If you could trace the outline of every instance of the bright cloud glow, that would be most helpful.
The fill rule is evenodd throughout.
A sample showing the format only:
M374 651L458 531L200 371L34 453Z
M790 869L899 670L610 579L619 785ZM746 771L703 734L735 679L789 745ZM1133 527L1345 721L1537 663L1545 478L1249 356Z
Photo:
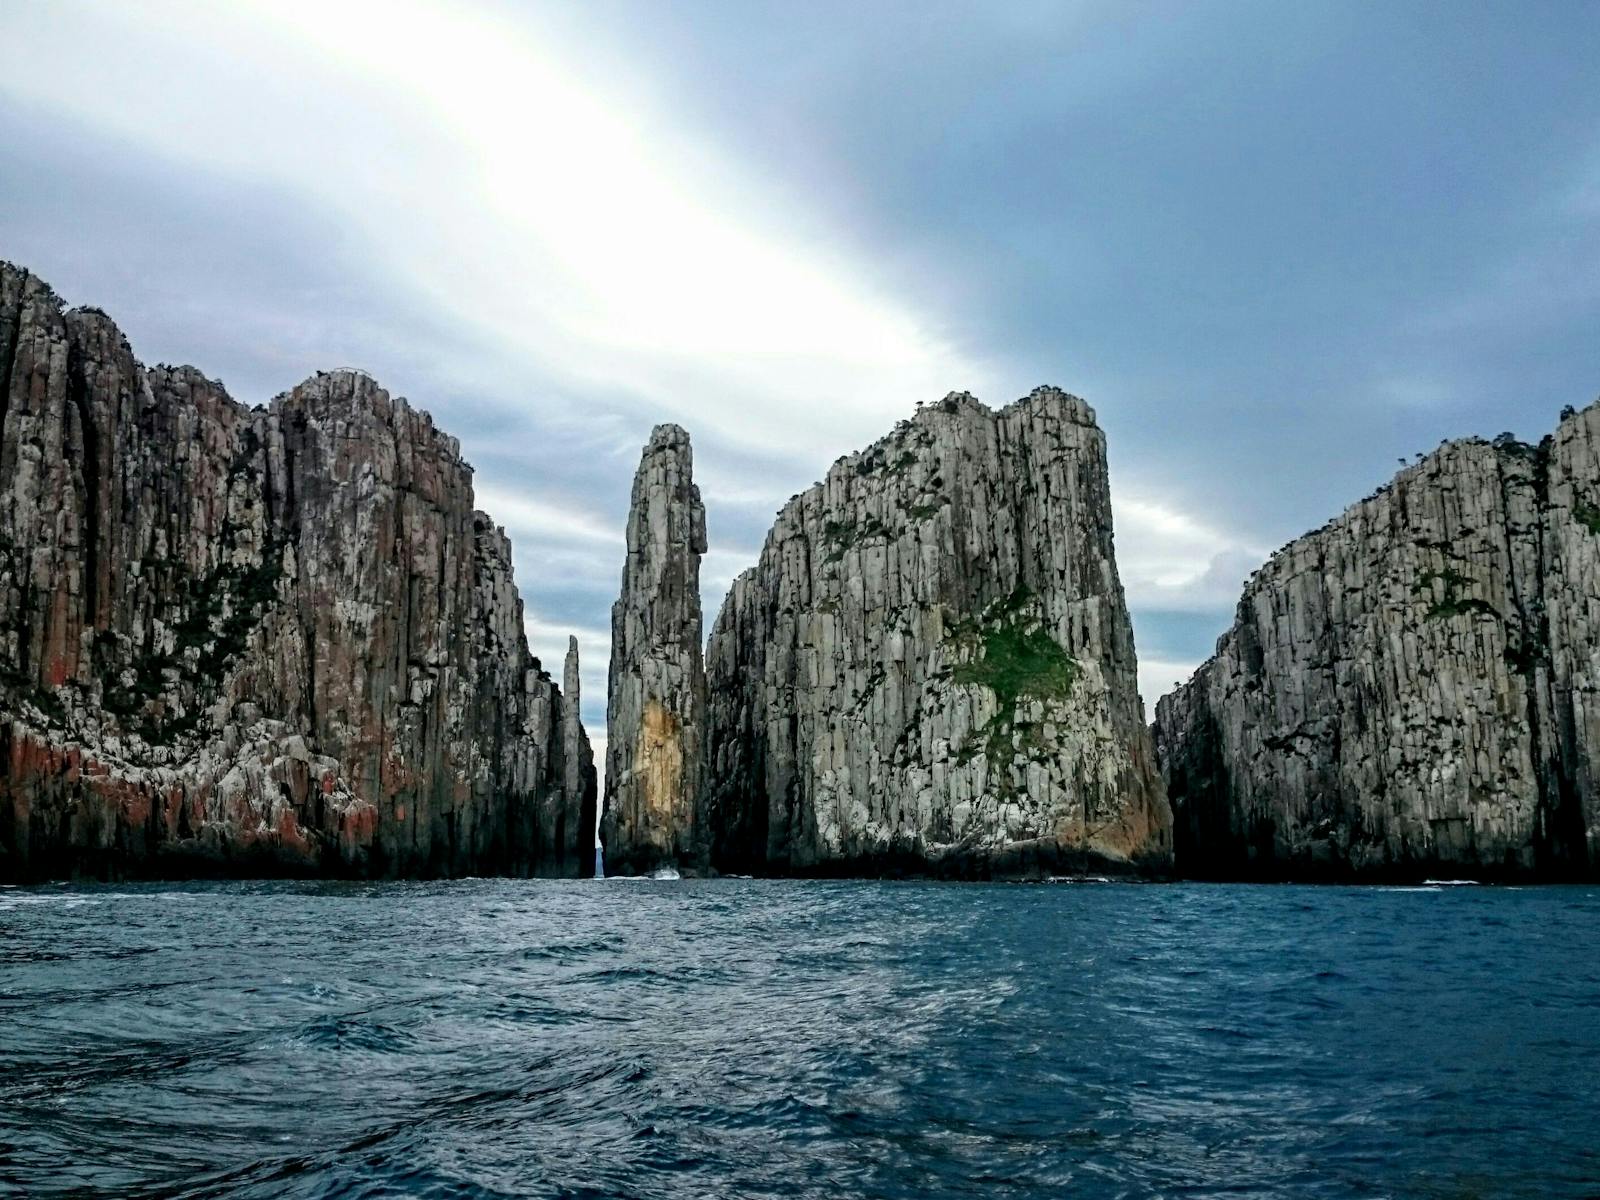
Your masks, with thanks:
M1114 499L1118 568L1131 606L1186 611L1232 608L1238 598L1243 580L1266 559L1266 551L1224 531L1209 526L1148 496L1118 493Z
M564 285L565 329L619 350L690 358L706 354L816 354L878 368L922 367L931 347L909 315L873 296L812 247L795 247L755 226L734 181L712 163L710 176L690 182L686 163L670 159L660 144L668 135L627 104L608 100L576 80L551 50L503 23L450 6L416 4L346 5L272 3L257 10L285 32L426 108L476 170L479 196L496 219L506 254L557 267Z
M983 383L980 370L932 334L926 318L881 292L859 269L808 234L802 204L749 181L648 107L648 96L609 93L582 75L584 56L544 31L450 4L294 2L229 6L170 4L134 12L68 4L13 11L5 21L41 51L8 66L3 87L48 101L198 166L272 181L339 210L405 285L503 349L511 348L575 390L618 390L661 414L681 414L735 442L823 453L869 438L919 400ZM183 71L151 71L148 64L176 59Z

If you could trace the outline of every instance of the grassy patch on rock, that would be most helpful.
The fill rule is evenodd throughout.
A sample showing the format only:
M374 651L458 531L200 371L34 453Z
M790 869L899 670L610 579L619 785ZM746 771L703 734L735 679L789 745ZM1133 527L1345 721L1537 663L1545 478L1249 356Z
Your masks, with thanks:
M953 622L948 639L961 660L951 666L950 677L954 683L985 688L995 694L997 712L958 754L958 761L968 761L981 751L996 765L1009 768L1018 751L1018 708L1026 701L1066 701L1082 671L1079 663L1048 633L1035 597L1021 587L1006 598L991 605L977 620ZM1037 732L1029 725L1022 740L1036 749Z

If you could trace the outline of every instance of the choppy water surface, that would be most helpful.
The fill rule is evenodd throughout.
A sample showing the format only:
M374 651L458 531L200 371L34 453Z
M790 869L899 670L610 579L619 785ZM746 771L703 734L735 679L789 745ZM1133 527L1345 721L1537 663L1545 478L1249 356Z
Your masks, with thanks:
M32 1196L1198 1196L1578 1197L1600 1193L1600 890L859 883L471 881L377 886L270 884L0 889L0 1189Z

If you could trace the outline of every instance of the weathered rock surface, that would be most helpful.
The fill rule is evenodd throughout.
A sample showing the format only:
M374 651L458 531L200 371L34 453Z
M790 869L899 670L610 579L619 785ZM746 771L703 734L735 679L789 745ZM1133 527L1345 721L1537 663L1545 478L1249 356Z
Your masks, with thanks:
M1595 871L1600 843L1594 755L1600 746L1600 411L1600 406L1564 417L1557 432L1536 448L1503 438L1450 442L1335 520L1280 550L1247 584L1232 628L1193 679L1159 702L1154 730L1176 819L1177 868L1188 875L1232 877L1417 877L1431 874L1555 878Z
M1171 820L1137 691L1133 638L1114 559L1104 440L1086 403L1051 388L994 412L967 395L949 395L865 451L837 461L823 482L791 500L781 512L755 567L737 579L709 639L705 815L714 866L726 872L865 873L897 870L972 875L1114 869L1163 870L1170 862Z
M609 675L607 765L601 835L608 874L637 873L665 865L699 866L704 862L706 846L698 813L706 700L699 576L700 556L706 551L705 512L692 477L692 452L688 434L677 425L657 425L646 446L633 484L621 594L612 612L612 652Z
M0 877L279 872L375 874L586 873L591 859L582 788L588 749L575 710L528 652L505 534L472 506L471 474L454 440L359 372L321 373L263 408L248 409L192 367L142 367L111 320L95 309L66 310L46 285L25 271L0 263Z

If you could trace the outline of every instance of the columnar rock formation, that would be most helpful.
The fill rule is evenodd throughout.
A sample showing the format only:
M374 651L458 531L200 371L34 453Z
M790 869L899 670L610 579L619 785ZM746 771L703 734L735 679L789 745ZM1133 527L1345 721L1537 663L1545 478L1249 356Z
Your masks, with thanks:
M564 786L556 796L563 805L572 805L575 797L578 822L576 830L564 831L559 843L562 862L565 873L587 877L592 874L598 813L597 780L591 745L580 716L581 704L579 649L576 636L570 636L564 663L562 686L562 759L565 770ZM570 865L566 857L570 854L577 860Z
M1414 876L1428 873L1556 877L1595 870L1600 858L1596 755L1600 748L1600 406L1565 416L1555 434L1537 447L1502 438L1450 442L1334 521L1280 550L1246 585L1234 625L1196 676L1157 705L1156 736L1176 817L1178 865L1185 874L1221 876Z
M380 874L586 872L590 858L579 789L586 749L572 706L528 652L505 534L472 506L471 473L452 438L359 372L321 373L263 408L248 409L192 367L141 367L112 321L96 309L68 310L36 276L0 263L0 876L297 872Z
M950 395L868 449L837 461L823 481L785 505L755 567L737 580L710 636L705 814L713 835L712 860L723 871L840 873L897 869L969 874L1095 869L1164 869L1170 864L1170 816L1137 692L1133 638L1114 559L1104 440L1088 404L1051 388L996 412L967 395Z
M705 512L692 477L692 452L687 432L674 424L656 426L647 444L633 484L621 594L612 613L612 653L609 678L607 764L602 832L607 873L635 873L663 865L699 866L705 855L704 833L697 818L706 699L699 578L700 556L706 551Z

